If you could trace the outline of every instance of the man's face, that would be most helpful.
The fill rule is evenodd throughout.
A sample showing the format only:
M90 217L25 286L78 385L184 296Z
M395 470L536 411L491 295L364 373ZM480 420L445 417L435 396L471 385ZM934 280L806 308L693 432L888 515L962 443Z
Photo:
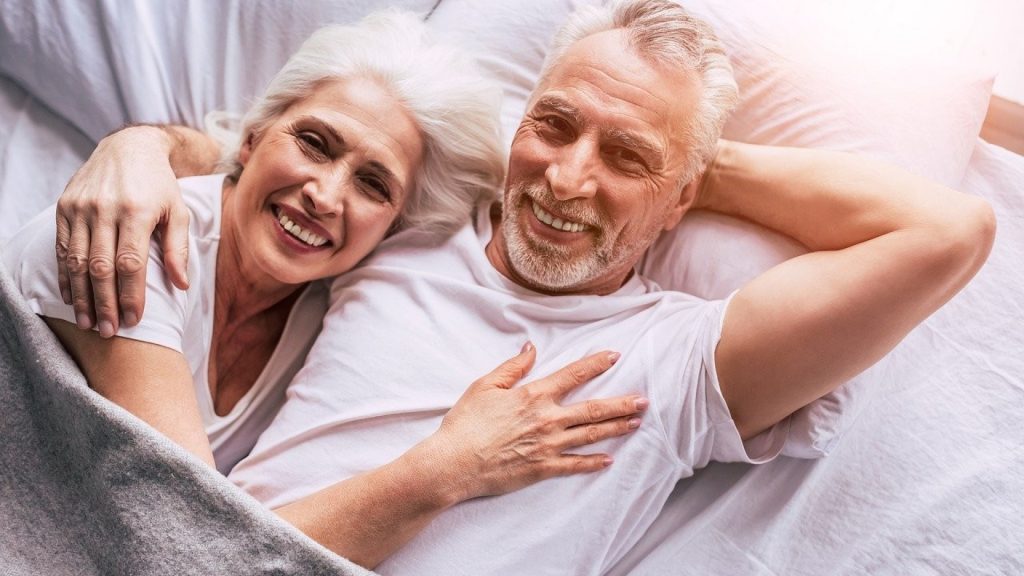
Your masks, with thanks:
M646 61L625 44L622 30L599 33L575 43L536 90L512 144L501 231L511 272L534 287L545 291L604 294L616 290L628 277L636 261L661 232L676 225L692 199L692 187L683 188L695 174L686 174L684 128L688 126L700 91L696 78Z

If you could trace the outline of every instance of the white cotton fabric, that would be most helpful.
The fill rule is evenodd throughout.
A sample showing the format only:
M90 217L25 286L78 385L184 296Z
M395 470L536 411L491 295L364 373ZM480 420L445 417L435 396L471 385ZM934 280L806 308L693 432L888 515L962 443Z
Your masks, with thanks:
M387 463L439 428L442 417L471 383L514 355L528 339L538 347L538 361L527 380L538 379L585 355L602 350L618 350L623 356L611 370L568 396L571 401L636 393L648 396L652 403L639 430L626 438L602 442L583 451L609 451L617 461L609 470L541 483L506 496L469 501L441 514L427 529L378 568L385 574L513 574L528 564L532 574L601 574L632 546L656 516L676 481L712 461L764 462L773 458L786 440L785 423L748 444L746 452L718 387L713 358L726 301L706 301L679 293L662 292L656 285L636 274L616 293L605 296L547 296L521 287L497 273L483 252L492 230L485 210L481 210L475 227L467 225L442 247L414 247L415 234L393 240L365 265L334 283L331 307L306 365L289 388L287 402L248 458L238 465L229 478L269 507L284 505L336 482ZM494 547L496 538L508 544Z
M698 576L728 574L816 576L829 575L917 576L974 574L996 576L1024 575L1024 497L1024 425L1024 290L1024 171L1024 157L979 141L961 188L992 203L999 225L992 253L977 277L959 294L915 330L859 385L870 386L871 395L858 398L858 416L827 458L814 461L780 458L761 467L712 465L678 485L655 524L633 550L609 574L613 576Z
M319 0L296 2L253 2L245 0L147 2L56 0L0 0L0 72L21 84L95 141L128 122L165 122L201 126L205 114L215 110L243 113L294 51L319 27L355 22L371 12L385 8L403 9L425 17L439 0Z
M225 474L247 454L264 428L270 423L284 399L284 387L298 370L317 333L326 303L327 288L323 282L314 283L298 298L289 317L281 341L257 381L227 415L216 415L209 385L208 372L214 313L216 261L220 237L221 192L224 174L179 179L183 199L190 214L189 271L190 288L186 291L178 290L167 280L160 247L153 241L148 262L145 313L137 326L119 328L117 336L157 344L182 353L191 370L200 413L219 470ZM75 323L74 309L63 302L59 291L54 253L55 225L55 206L51 206L17 232L3 250L3 259L30 307L36 314Z

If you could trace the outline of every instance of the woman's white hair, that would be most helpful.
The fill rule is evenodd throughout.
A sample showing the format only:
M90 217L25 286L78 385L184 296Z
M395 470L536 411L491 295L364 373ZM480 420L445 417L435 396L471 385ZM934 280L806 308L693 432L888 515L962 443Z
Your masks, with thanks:
M413 116L423 139L423 159L396 227L413 228L448 234L467 221L475 204L493 200L504 179L505 167L499 120L501 90L484 80L471 60L452 48L431 41L425 25L413 14L397 11L385 11L368 16L356 25L325 27L315 32L277 73L263 95L243 117L239 131L230 130L231 142L224 140L223 116L209 115L206 120L207 130L225 146L225 167L236 176L242 172L237 155L243 138L260 135L291 105L311 95L323 82L358 77L373 79L404 105Z
M669 0L614 0L603 6L585 7L573 13L557 34L543 66L539 86L573 43L591 35L610 30L625 29L630 46L641 56L653 62L679 67L680 72L697 72L702 84L701 96L692 124L684 129L688 140L686 181L700 173L713 156L726 119L738 102L738 90L730 63L723 47L710 25L691 15L677 3Z

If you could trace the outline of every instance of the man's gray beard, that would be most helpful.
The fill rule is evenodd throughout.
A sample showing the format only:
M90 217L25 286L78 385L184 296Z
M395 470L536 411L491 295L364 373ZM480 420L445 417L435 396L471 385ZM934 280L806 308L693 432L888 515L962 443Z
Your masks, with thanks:
M559 207L563 214L576 221L586 223L591 229L588 234L596 233L598 242L606 239L603 219L591 213L583 215L580 210L562 209L564 204L554 199L547 189L541 186L519 184L511 188L501 225L510 265L517 274L537 287L553 291L563 291L583 284L595 278L608 269L612 259L612 247L599 245L582 256L574 255L559 245L547 243L527 235L518 224L519 208L524 207L530 211L527 198L538 198L540 206Z
M510 188L501 223L509 264L519 276L541 289L551 291L565 291L584 285L610 270L624 265L628 259L633 259L632 266L638 260L646 249L660 236L664 220L652 224L642 237L632 243L616 246L616 238L608 235L608 219L588 208L583 208L577 203L557 201L547 187L540 185L517 184ZM528 202L527 198L538 199L540 205L555 209L571 220L585 224L591 229L587 233L596 239L594 249L581 256L573 256L571 252L561 247L527 235L518 224L519 209Z

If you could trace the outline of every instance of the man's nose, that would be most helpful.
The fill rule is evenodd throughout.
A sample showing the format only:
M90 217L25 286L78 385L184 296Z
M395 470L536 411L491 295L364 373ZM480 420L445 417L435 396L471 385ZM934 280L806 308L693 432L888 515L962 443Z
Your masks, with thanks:
M567 200L577 198L592 198L596 193L598 188L596 175L598 156L596 148L588 140L580 139L571 145L561 148L560 153L547 168L545 175L554 196L559 200Z

